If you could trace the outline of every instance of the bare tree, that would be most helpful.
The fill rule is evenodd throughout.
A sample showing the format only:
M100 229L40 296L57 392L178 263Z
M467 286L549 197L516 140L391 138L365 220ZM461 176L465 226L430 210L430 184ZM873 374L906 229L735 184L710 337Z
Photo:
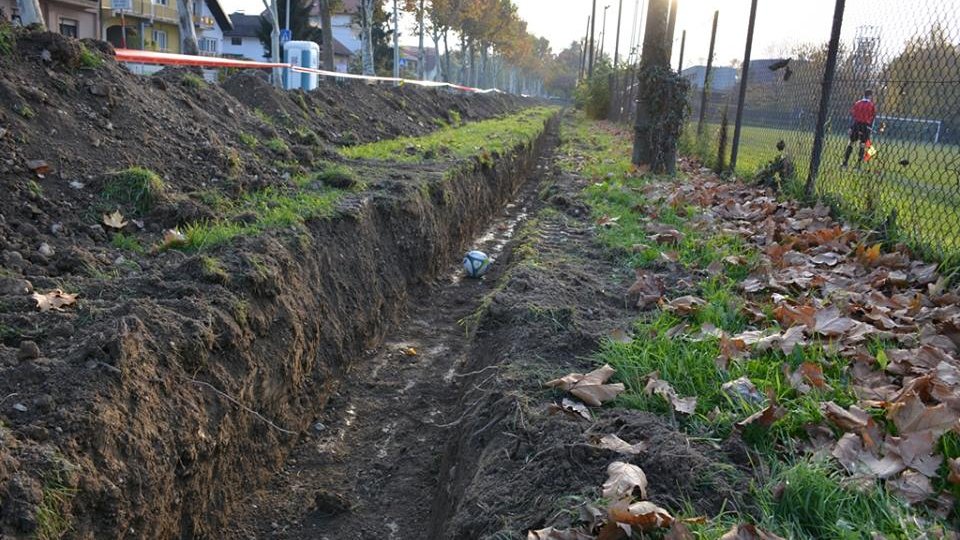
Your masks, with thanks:
M361 37L361 51L362 69L364 75L375 75L372 31L374 11L374 2L377 0L361 0L360 9Z
M198 43L193 18L193 14L195 6L194 0L178 0L177 4L178 10L181 41L181 53L189 55L199 55L199 50Z
M318 0L320 13L323 47L322 46L323 62L324 68L329 71L335 71L334 58L334 42L332 26L331 5L335 0Z

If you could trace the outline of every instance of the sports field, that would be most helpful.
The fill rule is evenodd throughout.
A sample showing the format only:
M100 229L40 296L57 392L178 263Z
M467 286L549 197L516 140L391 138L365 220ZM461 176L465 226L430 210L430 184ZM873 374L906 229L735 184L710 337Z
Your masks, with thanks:
M872 214L875 218L884 219L895 209L899 232L908 239L944 257L960 256L960 147L955 145L922 143L878 137L873 140L877 154L856 171L856 148L847 170L841 168L844 150L847 144L846 136L830 135L826 141L817 187L818 193L835 199L844 209L856 214ZM778 155L777 142L783 140L786 144L785 153L794 158L797 179L807 179L813 134L809 132L743 126L736 173L743 178L752 178L758 170ZM708 161L715 159L718 125L708 125L705 131L709 141L705 155ZM731 125L729 135L731 140L733 129Z

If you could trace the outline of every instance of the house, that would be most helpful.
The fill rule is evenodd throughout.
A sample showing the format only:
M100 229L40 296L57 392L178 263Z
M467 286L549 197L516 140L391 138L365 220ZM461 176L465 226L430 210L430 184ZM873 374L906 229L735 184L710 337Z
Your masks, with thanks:
M400 68L403 76L411 78L417 78L419 58L417 46L400 46ZM436 49L424 47L424 59L425 63L424 80L436 80L438 73L438 55Z
M238 11L229 15L232 25L232 29L223 33L222 55L234 58L261 61L265 60L265 49L258 35L262 25L263 18L259 15L247 15Z
M198 46L201 55L208 56L221 56L224 36L224 32L232 30L233 24L229 16L224 11L218 0L199 0L194 2L194 23L196 27Z
M360 0L341 0L339 8L336 13L331 13L331 25L333 29L333 37L349 51L351 56L357 54L361 48L359 23L355 20L359 12ZM318 28L322 27L318 2L312 2L310 17L310 24Z
M711 90L715 92L726 92L733 88L737 83L737 69L725 66L711 66ZM702 89L704 86L704 81L706 73L706 66L699 65L692 66L681 71L681 76L689 80L693 89Z
M178 53L181 49L177 0L101 0L102 38L110 42L116 47ZM196 0L202 7L195 7L194 22L199 42L202 36L208 39L218 39L223 28L231 28L231 23L217 0ZM200 51L219 48L214 44L206 40Z
M99 34L99 0L39 0L42 15L49 29L67 36L77 38L96 38ZM15 21L19 21L19 9L17 0L0 0L0 11L4 14L1 18L6 18Z
M335 37L333 41L334 49L334 58L335 70L338 72L346 73L352 60L354 57L354 53ZM323 46L321 43L321 64L322 62L322 52Z

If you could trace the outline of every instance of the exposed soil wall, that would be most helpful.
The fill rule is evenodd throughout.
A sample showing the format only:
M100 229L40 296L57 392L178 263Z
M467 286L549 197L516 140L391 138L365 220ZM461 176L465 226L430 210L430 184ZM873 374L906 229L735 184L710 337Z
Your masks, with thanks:
M350 360L376 343L399 314L411 290L435 274L512 194L539 151L540 141L499 159L492 168L473 163L381 167L371 163L363 167L368 189L342 200L335 217L246 239L197 255L169 250L142 256L126 253L137 269L133 271L89 224L93 196L70 182L99 186L102 170L139 163L162 172L174 198L142 217L152 232L201 217L183 213L203 206L182 195L210 185L228 164L216 158L244 128L295 142L296 129L269 124L217 86L196 88L178 71L145 81L124 72L107 57L98 69L80 68L77 43L52 34L31 33L18 36L16 64L0 58L0 102L10 106L0 112L0 147L10 158L0 164L5 191L0 197L0 249L4 255L0 289L0 537L66 536L78 538L218 538L224 516L244 493L268 478L350 369ZM240 191L288 181L260 146L235 174ZM77 309L39 313L28 291L69 287L82 293ZM33 187L25 159L45 158L56 172ZM490 99L487 110L470 98L476 118L519 106ZM359 118L353 125L368 138L380 136ZM49 242L55 255L33 254L40 242ZM389 125L427 125L410 115Z

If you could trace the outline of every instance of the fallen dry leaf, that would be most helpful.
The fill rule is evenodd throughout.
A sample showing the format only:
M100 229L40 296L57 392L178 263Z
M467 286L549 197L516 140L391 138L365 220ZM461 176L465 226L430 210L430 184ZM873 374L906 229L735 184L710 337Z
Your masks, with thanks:
M643 531L650 531L668 527L674 522L674 518L664 509L647 500L630 504L628 501L622 500L609 507L608 513L611 520L621 524L625 524Z
M646 499L647 478L640 467L625 462L615 461L608 465L607 471L608 477L602 488L603 497L612 500L619 500L623 498L637 496L642 499Z
M815 324L811 328L814 332L827 337L835 337L843 335L857 325L856 321L846 317L841 316L839 309L832 305L831 307L817 312L815 318Z
M170 248L183 245L186 243L186 236L177 229L167 229L163 231L162 248Z
M763 402L764 397L757 389L750 379L743 375L742 377L725 383L721 386L721 390L726 394L732 398L745 401L752 404L758 404Z
M925 500L934 494L934 490L931 480L925 476L912 470L906 469L899 477L887 481L887 488L894 494L904 500L912 504L916 504Z
M697 400L695 396L680 398L669 382L659 379L659 372L654 372L648 375L648 381L643 391L648 395L660 395L669 402L674 410L683 414L691 415L695 411Z
M736 427L741 429L755 425L764 428L768 428L774 423L786 415L786 410L778 405L773 392L769 390L768 395L770 403L767 407L751 415L745 419L735 424Z
M960 458L953 458L948 460L949 474L947 480L951 483L956 484L960 484Z
M117 210L110 214L102 214L102 223L108 227L115 229L123 229L127 224L119 210Z
M609 228L617 225L620 218L620 216L613 216L603 215L596 221L597 225L602 227Z
M898 401L888 406L888 416L895 424L900 435L907 436L928 430L935 439L947 431L960 429L960 413L948 407L943 403L931 406L924 404L915 390L909 390Z
M663 536L663 540L695 540L695 538L685 523L681 521L675 521L665 535Z
M73 305L76 301L78 294L74 294L66 293L60 289L42 294L34 292L31 297L36 301L38 309L42 312L51 311L49 310L63 311L62 307Z
M636 455L646 450L648 445L643 441L633 444L628 443L615 434L606 434L597 443L598 447L616 452L621 454L630 455Z
M616 343L627 344L631 343L633 341L630 335L624 330L620 328L617 328L609 332L608 336L610 340Z
M527 540L592 540L594 536L575 529L564 530L551 527L543 529L528 531Z
M571 373L559 379L548 381L544 386L558 388L567 391L592 406L600 406L604 402L612 400L625 389L623 383L605 384L608 379L616 372L610 365L605 365L585 375L577 373Z
M592 416L587 406L580 402L566 398L563 398L560 403L552 403L549 408L551 413L561 412L587 420L592 420Z
M628 298L636 297L636 307L643 309L655 304L661 299L663 293L664 287L662 280L657 276L642 269L635 269L636 280L626 292Z
M779 536L761 529L752 524L741 524L733 527L719 539L721 540L786 540Z
M783 364L784 372L790 382L792 387L801 393L807 394L814 388L822 390L829 390L830 386L826 383L821 366L813 362L805 361L800 364L797 369L791 373L788 364Z
M664 304L663 308L664 310L681 316L690 314L702 307L706 305L706 301L695 296L688 295L686 296L682 296Z

